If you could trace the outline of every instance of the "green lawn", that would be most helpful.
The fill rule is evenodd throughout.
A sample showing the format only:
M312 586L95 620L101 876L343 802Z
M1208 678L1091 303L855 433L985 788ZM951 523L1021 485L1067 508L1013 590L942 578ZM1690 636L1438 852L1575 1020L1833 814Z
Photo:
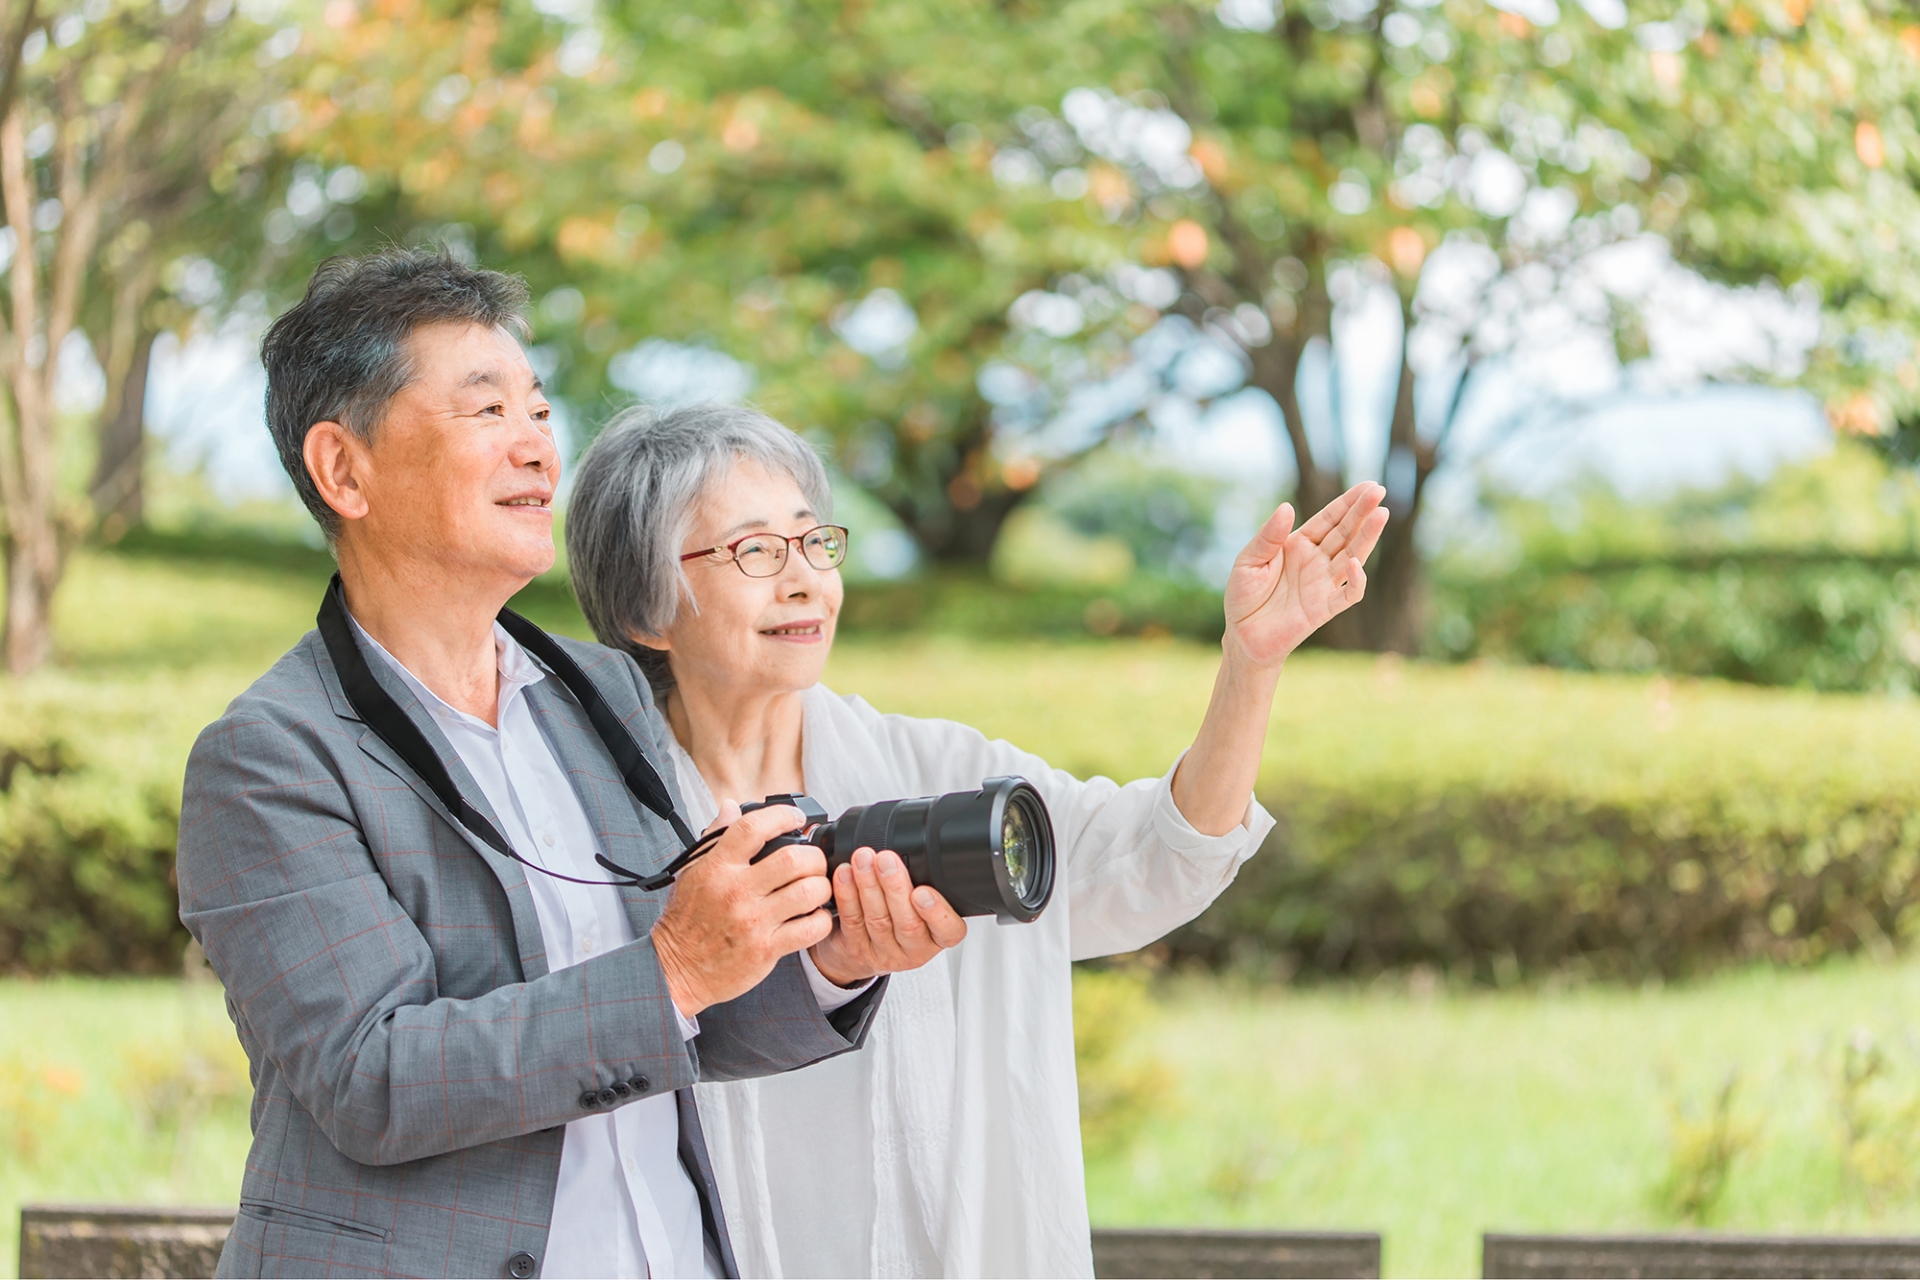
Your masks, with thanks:
M1602 1230L1677 1226L1657 1191L1679 1149L1670 1108L1706 1108L1729 1072L1739 1073L1731 1120L1751 1141L1731 1162L1723 1202L1708 1223L1724 1230L1920 1233L1920 1137L1913 1108L1920 1099L1920 965L1855 962L1808 973L1743 971L1684 988L1412 995L1405 984L1300 992L1178 980L1163 985L1133 1031L1127 1051L1159 1060L1165 1080L1128 1145L1090 1152L1089 1189L1094 1221L1107 1224L1222 1224L1381 1230L1390 1276L1477 1275L1479 1233L1487 1229ZM233 1202L247 1142L245 1076L213 983L0 980L0 1268L14 1267L18 1204L28 1201ZM1841 1129L1845 1046L1863 1028L1886 1050L1887 1067L1854 1110L1866 1134L1848 1163Z
M1228 1223L1382 1230L1391 1275L1476 1274L1481 1230L1658 1228L1680 1222L1673 1204L1726 1173L1709 1224L1745 1229L1920 1232L1920 963L1855 960L1801 973L1746 969L1681 987L1454 992L1404 976L1370 986L1292 990L1164 979L1116 1053L1160 1084L1088 1162L1094 1219L1111 1224ZM1444 668L1308 653L1289 666L1265 766L1268 778L1367 779L1418 756L1437 779L1583 777L1583 791L1674 789L1708 782L1755 808L1810 780L1901 774L1920 731L1920 707L1883 700L1488 668ZM213 983L0 980L0 1270L14 1267L18 1204L26 1200L232 1201L246 1144L246 1079ZM114 705L139 708L125 726L171 760L194 731L310 626L323 579L313 574L82 553L59 603L60 667L26 682L0 682L0 710L111 725ZM1029 644L868 636L840 645L828 681L890 710L961 717L1077 771L1133 776L1163 770L1189 738L1207 699L1214 655L1198 644L1140 641ZM1714 1160L1712 1099L1737 1072L1731 1109L1720 1129L1736 1152ZM569 621L550 595L530 610L547 626Z

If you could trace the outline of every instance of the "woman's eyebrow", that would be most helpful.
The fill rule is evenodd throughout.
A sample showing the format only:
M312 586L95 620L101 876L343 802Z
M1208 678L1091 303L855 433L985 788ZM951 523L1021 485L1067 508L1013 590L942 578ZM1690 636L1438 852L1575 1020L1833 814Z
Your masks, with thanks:
M739 522L723 531L719 536L723 543L734 535L758 528L768 528L772 522L764 517L754 516ZM794 513L794 519L807 519L815 517L815 513L809 508L801 508Z

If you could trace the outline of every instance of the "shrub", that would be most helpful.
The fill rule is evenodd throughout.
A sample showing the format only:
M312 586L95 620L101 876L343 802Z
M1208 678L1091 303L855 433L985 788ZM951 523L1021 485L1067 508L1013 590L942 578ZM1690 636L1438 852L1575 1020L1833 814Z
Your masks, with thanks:
M140 973L178 972L187 935L178 920L173 871L183 763L194 732L218 712L221 696L202 678L159 678L90 686L54 675L23 684L0 682L0 969L31 972Z
M1541 671L1480 672L1476 680L1412 667L1392 717L1352 681L1348 708L1329 703L1335 682L1312 701L1337 733L1315 730L1266 770L1261 795L1280 823L1265 849L1214 907L1169 942L1185 958L1347 975L1425 963L1485 982L1572 966L1610 979L1684 975L1723 961L1761 958L1798 965L1859 948L1885 951L1920 930L1920 785L1901 764L1920 716L1895 701L1745 691L1722 685L1555 676Z

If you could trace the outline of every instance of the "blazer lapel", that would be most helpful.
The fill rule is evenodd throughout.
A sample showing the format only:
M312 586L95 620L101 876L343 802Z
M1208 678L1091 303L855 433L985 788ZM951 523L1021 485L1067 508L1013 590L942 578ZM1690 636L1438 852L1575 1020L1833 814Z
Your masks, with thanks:
M315 632L312 638L321 677L336 715L359 727L358 744L364 753L400 778L438 817L460 835L489 868L507 896L523 973L530 980L547 975L548 967L538 916L522 866L498 853L452 817L438 797L361 718L345 695L324 644ZM361 648L373 676L424 735L469 803L502 830L500 820L456 752L413 693L388 667L384 659Z
M610 860L643 875L658 871L679 852L678 843L667 824L646 810L632 794L582 708L558 679L551 676L527 688L525 696L556 758L572 784L602 850ZM644 937L665 906L666 892L648 893L632 885L621 885L618 893L637 937ZM672 767L648 754L649 758L674 794Z

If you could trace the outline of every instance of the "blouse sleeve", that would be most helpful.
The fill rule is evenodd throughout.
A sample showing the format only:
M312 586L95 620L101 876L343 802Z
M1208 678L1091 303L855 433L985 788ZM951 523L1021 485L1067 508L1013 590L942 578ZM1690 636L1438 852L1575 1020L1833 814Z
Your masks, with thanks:
M846 703L886 745L910 785L923 795L975 788L987 777L1018 775L1032 783L1047 802L1062 856L1069 907L1072 957L1077 960L1138 949L1199 915L1232 881L1242 863L1252 856L1275 823L1265 809L1252 797L1242 824L1220 837L1199 833L1179 811L1170 792L1174 768L1162 776L1121 785L1103 776L1082 781L1005 741L989 739L971 727L951 721L880 714L855 696Z

